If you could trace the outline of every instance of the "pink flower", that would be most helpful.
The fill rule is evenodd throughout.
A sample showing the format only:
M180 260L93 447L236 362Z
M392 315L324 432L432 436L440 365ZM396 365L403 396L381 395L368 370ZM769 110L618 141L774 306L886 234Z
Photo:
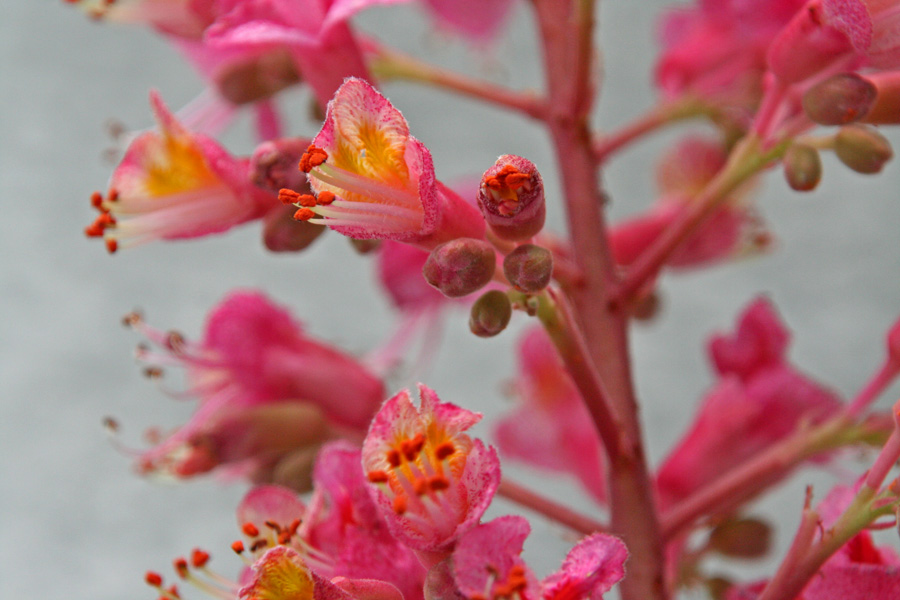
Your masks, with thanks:
M489 600L516 597L526 600L577 600L582 599L601 600L603 594L624 576L624 564L627 558L626 546L615 537L604 534L595 534L582 539L567 555L560 570L538 582L533 573L520 557L530 527L524 518L517 516L505 516L481 525L467 533L461 538L453 553L453 569L456 586L463 597Z
M799 9L805 0L765 0L756 2L745 0L700 0L695 7L673 9L666 13L660 29L664 49L656 68L656 82L665 95L671 98L686 93L695 94L702 98L726 100L733 106L750 109L756 105L761 92L761 78L766 69L765 57L768 46L780 29Z
M566 472L574 475L589 493L599 502L605 499L604 467L599 439L589 414L576 388L543 328L537 327L531 329L520 339L518 349L518 373L515 383L519 407L496 424L494 434L498 447L503 455L549 471Z
M102 213L85 231L89 237L103 237L110 252L156 240L192 238L223 232L232 227L261 216L279 204L274 195L252 185L249 179L247 160L234 158L213 140L185 129L168 110L154 91L149 98L160 130L141 133L130 145L122 161L112 175L108 194L104 199L98 192L92 199L92 204Z
M635 261L651 244L689 208L692 201L724 166L727 156L721 144L706 139L690 137L682 141L666 154L658 166L657 179L661 194L661 198L645 212L613 226L610 235L610 242L617 265L628 265ZM746 188L737 191L669 258L668 265L674 268L697 267L762 252L768 247L771 238L760 218L748 201Z
M65 0L69 3L76 5L92 18L131 24L148 24L163 32L184 37L198 38L211 21L209 11L210 0Z
M721 378L704 399L691 428L659 469L657 480L662 504L667 505L682 499L727 471L795 431L799 425L820 422L836 411L841 404L835 395L795 370L787 361L785 356L789 335L769 302L761 297L747 307L741 317L737 332L732 336L715 336L710 343L710 355Z
M373 421L363 445L362 458L363 469L370 483L370 491L394 537L415 550L437 553L446 552L461 534L475 526L489 504L499 484L500 468L496 452L463 433L481 419L480 415L441 401L433 391L420 383L421 406L417 409L413 404L408 391L404 390L384 403Z
M301 164L301 168L309 173L310 186L318 195L318 200L302 195L297 218L327 225L342 234L361 239L392 239L430 249L443 242L460 237L484 238L484 220L477 210L436 179L430 153L418 140L411 136L402 114L364 80L350 78L343 84L329 103L325 122Z
M261 546L261 540L271 540L289 546L303 555L305 561L316 574L329 579L340 577L356 580L381 580L399 590L406 600L421 600L426 572L411 550L393 538L368 492L368 486L362 472L359 449L345 442L332 442L324 446L317 459L313 475L314 493L307 506L290 490L275 486L261 486L248 493L238 510L238 519L248 537L245 547Z
M489 41L498 35L500 29L506 21L513 6L511 0L426 0L425 4L434 13L439 26L459 33L475 41L482 42Z
M360 439L383 397L383 385L349 355L308 337L285 309L277 306L257 292L235 292L209 314L202 342L189 342L177 333L166 334L144 325L139 318L132 318L131 324L165 352L159 353L143 350L140 356L149 363L185 366L191 386L187 393L201 400L198 410L187 423L140 457L141 471L186 477L224 466L262 482L293 474L289 469L309 464L316 449L325 439L348 436Z

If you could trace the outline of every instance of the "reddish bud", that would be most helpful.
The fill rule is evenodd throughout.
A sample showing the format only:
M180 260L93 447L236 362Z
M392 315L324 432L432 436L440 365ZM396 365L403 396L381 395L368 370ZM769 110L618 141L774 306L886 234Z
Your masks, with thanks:
M505 155L498 158L494 165L484 173L477 198L479 207L487 223L498 237L512 241L521 241L531 238L541 230L544 224L546 212L542 179L536 167L531 161L515 155Z
M722 555L740 558L757 558L763 556L768 552L771 545L771 527L762 520L747 518L726 521L718 526L711 532L709 542L710 548Z
M873 84L876 90L876 95L873 105L865 116L864 121L875 124L900 124L900 71L890 71L866 75L866 79Z
M802 144L793 144L788 149L783 159L784 175L790 187L797 191L809 191L815 189L822 177L822 164L818 151L813 147Z
M892 158L893 152L889 141L873 128L862 125L848 125L841 128L835 138L834 150L839 159L847 166L857 172L865 174L872 174L880 172L886 162Z
M459 238L437 246L429 255L423 267L423 275L428 283L449 297L459 297L475 292L491 281L496 268L496 260L494 248L486 241L470 238Z
M506 294L498 290L491 290L482 295L472 306L469 323L470 329L474 334L480 337L492 337L498 334L506 328L511 320L512 310L511 302Z
M544 248L531 244L525 244L518 247L505 257L503 265L504 273L509 281L517 290L528 293L537 292L543 289L549 284L553 269L553 261L551 252Z
M806 92L801 100L804 110L811 120L822 125L845 125L862 119L869 111L874 103L877 93L876 87L869 81L854 73L844 73L829 78L815 85Z
M284 138L266 141L258 145L250 159L250 179L257 186L277 193L284 188L291 190L298 190L300 194L310 193L310 189L306 180L306 176L298 170L297 165L310 143L309 139L297 138Z
M286 206L273 208L264 216L263 240L267 250L274 252L297 252L305 249L311 245L327 228L323 225L294 220L293 216L296 210L293 206Z

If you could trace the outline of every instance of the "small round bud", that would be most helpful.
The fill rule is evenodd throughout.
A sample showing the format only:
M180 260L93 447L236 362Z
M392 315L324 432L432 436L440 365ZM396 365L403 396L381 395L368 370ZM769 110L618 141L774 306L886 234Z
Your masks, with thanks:
M717 526L710 534L709 547L720 554L727 556L741 558L757 558L763 556L769 551L771 544L771 527L761 520L749 518L729 520Z
M428 283L449 297L460 297L476 291L491 281L496 268L496 256L493 247L485 241L471 238L459 238L437 246L429 255L423 267L423 275Z
M815 148L804 144L793 144L788 148L783 159L784 175L789 186L795 191L809 191L815 189L822 177L822 165L819 153Z
M292 206L279 206L269 211L264 217L263 240L267 250L274 252L297 252L308 248L324 231L326 226L305 222L298 222L293 217L296 208Z
M531 161L515 155L505 155L498 158L494 165L484 173L477 199L479 207L487 223L498 237L511 241L521 241L531 238L541 230L544 224L546 214L542 179L536 167Z
M833 76L815 85L806 92L802 99L803 109L812 121L822 125L844 125L860 120L868 113L876 98L876 88L871 82L854 73L846 73Z
M508 280L517 290L528 293L538 292L546 287L550 283L553 267L553 261L551 252L544 248L531 244L525 244L518 247L504 258L503 269L504 273Z
M511 320L512 306L508 297L504 292L497 290L491 290L482 295L472 306L469 324L471 332L480 337L493 337L505 329Z
M889 141L873 128L862 125L849 125L841 128L836 135L834 150L839 159L847 166L853 170L865 174L872 174L880 172L886 162L892 158L893 152Z

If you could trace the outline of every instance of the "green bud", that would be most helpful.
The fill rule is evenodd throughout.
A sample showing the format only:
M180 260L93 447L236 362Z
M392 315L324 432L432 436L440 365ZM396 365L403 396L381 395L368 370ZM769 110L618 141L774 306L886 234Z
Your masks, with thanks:
M818 185L822 175L822 165L819 153L815 148L804 144L793 144L788 149L783 159L784 174L788 184L795 191L811 191Z
M880 172L886 162L892 158L893 152L890 143L886 138L873 128L865 125L848 125L841 128L835 137L834 150L839 159L847 166L853 170L865 174L872 174Z
M512 306L508 297L504 292L497 290L491 290L482 295L472 306L469 323L470 329L474 334L480 337L493 337L505 329L511 320Z
M544 248L531 244L525 244L518 247L505 257L503 265L504 274L510 282L517 290L527 293L537 292L543 289L550 283L553 267L553 261L551 252Z

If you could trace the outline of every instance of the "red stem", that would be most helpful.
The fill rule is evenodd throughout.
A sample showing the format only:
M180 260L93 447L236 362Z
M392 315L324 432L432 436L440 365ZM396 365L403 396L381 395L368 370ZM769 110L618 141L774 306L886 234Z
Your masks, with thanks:
M509 500L534 511L575 531L586 535L607 530L606 526L561 504L540 495L509 479L504 476L498 490L498 494Z

